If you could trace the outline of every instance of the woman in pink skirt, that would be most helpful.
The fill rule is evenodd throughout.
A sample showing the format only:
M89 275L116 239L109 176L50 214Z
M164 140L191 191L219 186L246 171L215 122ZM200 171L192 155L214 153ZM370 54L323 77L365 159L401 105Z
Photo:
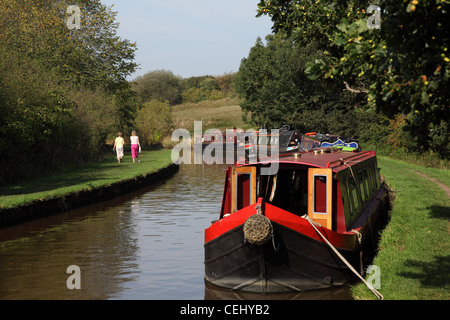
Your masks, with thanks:
M130 137L131 143L131 150L133 161L134 162L136 162L136 159L139 163L140 161L141 160L137 160L139 156L139 152L141 148L140 141L139 143L139 138L136 133L136 131L132 131L132 136Z

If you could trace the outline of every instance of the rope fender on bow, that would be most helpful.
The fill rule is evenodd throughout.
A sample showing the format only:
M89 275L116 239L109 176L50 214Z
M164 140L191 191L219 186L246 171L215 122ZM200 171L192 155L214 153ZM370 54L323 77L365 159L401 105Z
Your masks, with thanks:
M244 225L244 235L246 240L250 243L256 245L261 246L268 242L273 236L273 227L271 221L267 217L262 214L261 206L258 203L255 207L257 214L251 215L246 221Z

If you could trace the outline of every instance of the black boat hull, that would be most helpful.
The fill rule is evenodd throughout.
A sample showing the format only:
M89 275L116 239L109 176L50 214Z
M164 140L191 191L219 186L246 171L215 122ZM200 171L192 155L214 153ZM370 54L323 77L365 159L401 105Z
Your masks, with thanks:
M323 242L313 239L279 224L273 222L274 234L272 239L262 246L253 245L245 241L242 225L205 244L205 281L216 286L244 292L261 293L277 293L296 292L340 286L356 280L356 276L334 252ZM360 254L360 247L352 249L336 248L356 270L360 271L361 267Z

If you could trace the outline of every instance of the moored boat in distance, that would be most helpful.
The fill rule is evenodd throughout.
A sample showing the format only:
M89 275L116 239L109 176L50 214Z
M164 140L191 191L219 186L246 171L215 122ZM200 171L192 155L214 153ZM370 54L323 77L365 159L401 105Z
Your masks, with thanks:
M375 245L374 240L385 221L389 199L388 188L381 182L375 152L352 149L345 151L340 148L317 148L309 151L283 154L269 162L277 161L278 170L267 175L261 173L267 168L269 159L237 165L227 168L221 210L217 221L213 221L205 231L205 281L212 285L237 291L263 293L276 293L311 290L343 285L356 279L355 270L362 274Z

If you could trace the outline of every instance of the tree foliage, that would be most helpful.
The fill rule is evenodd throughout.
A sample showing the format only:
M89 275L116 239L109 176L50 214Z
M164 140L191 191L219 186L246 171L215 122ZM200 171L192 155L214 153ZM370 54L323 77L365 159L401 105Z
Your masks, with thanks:
M342 1L327 0L307 1L261 0L258 6L258 15L271 15L274 32L286 32L300 42L312 37L322 48L321 56L309 63L306 71L312 79L331 79L356 95L369 106L391 118L401 113L405 119L404 129L408 131L411 139L410 149L418 151L430 149L438 153L444 158L449 156L448 137L448 119L450 119L449 60L448 50L450 26L448 16L450 0L402 0L358 1L354 0ZM368 21L371 17L380 18L381 29L373 28ZM367 12L370 5L377 5L380 9L379 16L374 12Z
M79 163L96 159L100 156L106 139L109 134L130 125L133 120L136 106L133 92L125 78L136 69L134 58L135 45L118 37L116 31L115 13L98 0L81 0L77 2L81 12L80 29L70 29L66 21L70 15L67 10L71 2L64 0L53 1L45 0L0 0L0 90L0 147L2 170L0 174L0 184L20 180L38 172L46 172L74 162Z
M173 130L172 108L168 102L161 102L157 100L152 100L143 104L143 106L138 110L136 120L136 127L139 133L141 143L144 145L160 145L164 137L170 136Z
M67 9L73 2L64 0L53 1L45 0L36 1L32 0L25 0L18 2L11 0L1 0L2 13L0 25L0 39L3 47L22 55L24 59L36 59L41 61L47 69L56 70L59 75L64 75L63 79L94 87L100 86L112 89L135 70L136 65L133 61L136 45L120 38L117 34L118 24L115 20L116 13L109 8L101 4L100 0L83 0L77 1L81 14L80 29L71 30L67 25L67 20L71 15L67 13Z
M248 57L242 60L240 68L235 80L236 90L243 99L241 106L246 115L255 126L280 127L286 124L290 124L303 131L313 131L330 132L354 136L359 133L354 130L356 126L352 123L355 117L354 103L358 103L351 94L342 91L340 87L326 79L309 79L304 67L320 55L319 45L313 41L304 42L300 45L291 38L279 33L279 34L266 36L266 45L259 39L251 49Z
M145 75L137 77L133 82L133 88L136 92L141 102L148 102L152 100L157 100L163 102L168 101L170 105L175 105L181 103L182 99L181 94L182 89L181 86L181 77L174 75L172 71L162 70L156 70L146 73Z
M137 77L133 82L133 87L141 103L148 102L155 99L161 102L168 101L171 106L183 103L195 103L207 100L219 100L234 94L233 81L235 74L225 74L221 76L204 76L185 78L184 79L179 76L174 75L172 71L162 70L157 70L149 72L142 76Z

